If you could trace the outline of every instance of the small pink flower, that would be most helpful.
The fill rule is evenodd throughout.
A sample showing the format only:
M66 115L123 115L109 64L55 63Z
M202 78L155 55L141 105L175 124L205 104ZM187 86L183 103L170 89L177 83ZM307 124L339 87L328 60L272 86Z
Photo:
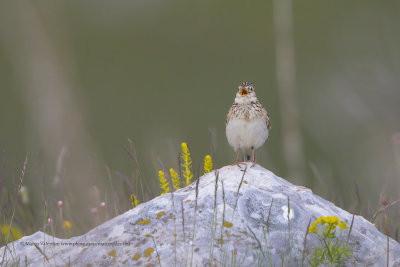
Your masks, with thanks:
M47 223L48 225L52 224L52 219L50 218L48 218Z
M58 200L57 206L60 208L64 207L63 206L63 202L60 200L59 202Z
M91 208L91 210L90 210L93 215L97 214L98 213L98 209L96 208Z
M106 203L105 202L101 202L100 205L100 207L104 209L105 207L106 209Z
M385 199L384 198L381 202L383 206L387 206L388 205L388 201Z
M393 134L391 139L393 144L397 146L400 146L400 132L397 132Z

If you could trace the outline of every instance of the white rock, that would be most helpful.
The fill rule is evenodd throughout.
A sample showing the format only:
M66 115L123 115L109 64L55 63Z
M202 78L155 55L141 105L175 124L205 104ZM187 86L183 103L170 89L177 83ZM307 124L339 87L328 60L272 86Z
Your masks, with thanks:
M284 266L300 266L304 249L303 242L309 220L313 221L320 216L335 216L351 225L352 215L329 202L315 195L308 189L295 186L258 165L242 164L240 169L237 165L224 167L200 178L197 213L194 214L195 201L195 183L174 193L174 206L171 194L165 194L124 213L95 228L83 235L64 240L56 238L40 232L22 238L0 249L0 265L8 265L15 264L36 266L45 264L49 266L111 266L158 265L158 254L162 266L191 266L231 265L232 259L242 266L258 266L281 265L284 258ZM346 266L386 266L386 236L379 232L370 222L359 216L355 216L349 243L353 250L353 256L346 261ZM390 238L390 266L400 266L400 244ZM308 252L317 240L314 234L308 234L306 246ZM184 227L182 223L181 200L184 208ZM288 223L288 197L290 201L290 223ZM245 167L247 167L240 190L238 188L243 176ZM149 224L140 224L139 221L150 219ZM216 193L215 187L216 177L218 177L218 189ZM214 210L215 192L217 198L217 206ZM34 246L33 241L40 248L42 253ZM347 229L342 238L347 238ZM264 232L267 238L268 246L265 241ZM214 219L215 209L218 215ZM224 191L225 199L221 199ZM135 258L136 253L141 258Z

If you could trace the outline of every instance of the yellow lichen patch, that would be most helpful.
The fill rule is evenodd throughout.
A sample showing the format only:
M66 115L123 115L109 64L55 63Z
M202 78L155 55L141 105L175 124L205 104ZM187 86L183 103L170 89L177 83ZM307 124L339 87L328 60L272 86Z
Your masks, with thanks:
M109 256L114 257L116 256L116 250L111 250L108 254Z
M159 219L166 214L165 211L162 211L157 213L157 218Z
M191 200L189 199L184 201L186 203L191 202Z
M247 184L249 183L245 180L244 179L243 183Z
M131 258L136 261L137 260L141 257L139 253L137 253Z
M148 238L153 237L149 234L146 234L145 237Z
M144 219L146 220L141 220L138 222L136 223L140 225L145 225L149 224L151 220L149 219Z
M223 226L227 228L230 228L234 225L232 223L228 221L224 221L223 224Z
M123 263L121 264L125 264L127 261L127 260L125 260L121 262Z
M216 242L219 246L220 245L224 244L224 240L220 238L218 238L217 240L216 238Z
M145 257L149 257L154 251L154 249L152 248L147 248L144 252Z

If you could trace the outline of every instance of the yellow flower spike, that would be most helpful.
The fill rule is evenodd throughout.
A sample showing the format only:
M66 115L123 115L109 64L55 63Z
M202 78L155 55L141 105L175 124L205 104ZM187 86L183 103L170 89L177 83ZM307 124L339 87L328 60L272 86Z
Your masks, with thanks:
M164 172L160 170L159 173L160 187L162 191L161 194L162 195L169 192L169 186L167 180L166 180Z
M132 207L133 208L135 208L139 203L138 199L137 198L134 194L131 194L130 199L131 199Z
M173 186L174 189L176 190L180 189L180 180L177 172L172 168L168 171L170 171L171 178Z
M73 228L72 227L72 225L70 221L67 220L63 222L63 227L69 229Z
M185 179L185 186L189 185L190 184L193 177L193 174L191 170L192 166L192 161L191 156L187 145L184 141L181 145L182 150L181 161L182 171L182 175Z
M212 165L212 159L210 155L206 155L204 159L204 174L205 174L209 173L212 169L213 165L212 167L213 163Z

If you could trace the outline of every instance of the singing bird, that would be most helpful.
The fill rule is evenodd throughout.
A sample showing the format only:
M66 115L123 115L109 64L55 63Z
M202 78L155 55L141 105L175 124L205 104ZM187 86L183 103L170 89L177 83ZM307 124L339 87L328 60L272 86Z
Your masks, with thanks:
M243 152L245 160L255 162L255 150L262 146L269 136L269 131L271 127L270 119L267 112L262 105L257 99L253 84L249 82L242 82L239 86L235 99L227 115L226 124L226 136L229 144L233 147L236 152L236 163L239 163L240 149Z

